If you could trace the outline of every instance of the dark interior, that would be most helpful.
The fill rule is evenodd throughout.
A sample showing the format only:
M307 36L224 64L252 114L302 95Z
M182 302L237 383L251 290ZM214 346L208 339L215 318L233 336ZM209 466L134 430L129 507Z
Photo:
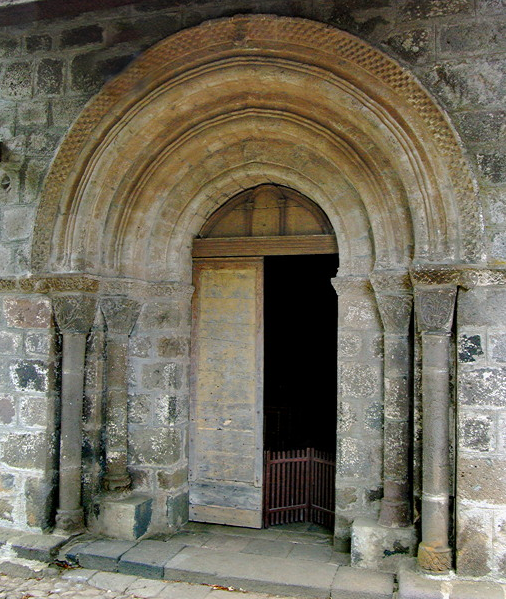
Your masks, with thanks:
M338 254L295 256L270 256L265 258L264 271L265 282L264 295L264 337L265 341L264 380L265 448L276 451L313 447L318 450L335 454L336 433L337 337L337 295L331 284L331 278L335 276L338 266Z

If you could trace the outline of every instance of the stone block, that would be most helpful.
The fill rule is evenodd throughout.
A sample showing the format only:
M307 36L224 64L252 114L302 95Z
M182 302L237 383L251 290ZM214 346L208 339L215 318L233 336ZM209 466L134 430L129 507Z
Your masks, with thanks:
M20 423L26 426L33 427L45 427L48 423L48 413L51 408L48 404L48 400L46 397L28 396L25 395L19 398L19 415Z
M128 422L135 424L147 424L150 420L151 416L150 411L150 406L151 400L149 395L143 394L128 395Z
M56 480L54 483L50 476L44 478L30 477L26 479L25 486L25 510L26 521L29 526L39 528L43 530L48 530L52 524L54 515L53 508L57 491Z
M114 27L114 31L111 36L114 43L118 43L133 42L144 38L154 42L162 39L174 33L180 29L180 16L178 12L173 14L160 14L155 17L145 18L140 18L130 21L117 22Z
M157 351L160 357L175 359L179 358L180 359L188 357L190 345L190 340L186 337L177 336L173 337L163 337L159 339Z
M421 574L405 570L398 575L399 588L398 593L398 599L447 599L448 595L447 590L443 591L442 585L442 581L428 578Z
M122 56L117 56L105 59L100 59L101 53L91 52L86 54L76 56L72 61L70 70L72 90L86 94L92 93L99 90L105 81L121 72L134 58L133 54Z
M55 98L51 100L53 122L55 126L69 127L71 123L75 120L82 110L84 103L82 98Z
M458 389L458 398L462 405L481 407L506 407L506 368L482 368L470 371L461 371Z
M0 40L0 57L12 57L15 53L18 47L19 40L14 37L1 35Z
M175 463L180 459L183 449L181 435L179 431L162 427L158 428L138 428L131 431L130 441L131 463L134 465L145 465L150 464L167 466Z
M118 499L104 497L100 502L98 521L98 527L101 534L112 538L134 540L145 534L151 521L153 500L147 496L141 495L132 495L126 498ZM96 567L100 569L99 566L91 566L89 565L85 567Z
M333 599L391 599L394 588L394 584L393 575L379 572L365 572L346 566L341 566L338 570L333 582L331 590L331 595Z
M26 98L31 96L32 92L32 71L30 62L15 62L6 66L3 77L2 86L4 94L8 97L17 98Z
M422 79L432 93L441 100L443 104L453 109L484 109L491 104L501 104L506 96L506 91L501 83L506 71L506 65L501 61L495 60L475 60L467 62L444 62L422 69L420 74Z
M0 519L9 522L14 522L13 514L15 507L13 500L5 497L0 497Z
M15 421L16 411L16 402L13 397L8 395L2 394L0 397L0 423L6 425L10 424Z
M462 582L453 582L450 594L449 599L503 599L504 595L501 585L497 583L481 581L464 581Z
M188 468L182 468L172 472L168 472L161 470L157 472L157 482L158 488L169 491L173 491L182 486L188 483Z
M402 14L408 18L415 19L425 19L450 15L471 13L474 8L474 4L472 0L454 0L450 1L432 0L405 0L402 3Z
M361 517L353 521L351 541L351 564L356 567L367 568L395 573L399 567L399 563L407 557L415 556L417 541L416 532L413 526L400 528L391 528L382 526L372 519Z
M378 370L369 364L351 363L343 363L340 367L339 390L340 394L345 397L360 398L369 398L379 394L380 386L380 375Z
M5 438L3 442L2 461L9 466L19 468L34 469L38 469L42 470L46 468L48 453L48 443L45 434L37 432L24 433L9 433Z
M47 356L50 354L52 335L45 332L30 332L25 334L25 343L24 343L26 354L34 354Z
M145 578L163 578L164 572L164 567L168 560L174 556L184 547L183 543L178 547L173 544L162 542L164 541L144 540L122 555L119 562L118 569L121 573L144 577Z
M63 61L55 59L45 59L40 62L38 66L36 80L36 91L39 93L52 95L61 93L63 85L63 71L64 65Z
M89 569L95 569L110 572L117 572L119 560L123 554L133 547L136 543L132 541L120 540L116 541L108 540L99 540L88 544L76 547L75 555L80 566Z
M103 40L103 28L96 24L92 25L88 25L64 31L61 35L60 44L62 48L72 48L80 46L85 46L91 44L101 43Z
M20 105L18 111L18 124L27 128L40 125L46 125L48 120L48 114L49 112L47 103L41 100L34 102L25 102Z
M340 433L345 433L351 431L351 430L357 421L357 413L355 407L349 402L344 401L340 401L338 408L338 424Z
M36 534L26 534L11 540L12 548L18 557L26 559L36 560L44 562L52 562L60 549L68 540L69 536Z
M366 477L370 474L372 460L370 443L364 441L359 439L351 438L337 439L336 470L341 477L351 479L358 479Z
M492 152L488 153L477 153L477 160L479 171L483 178L488 182L496 184L506 183L506 154L502 152Z
M500 51L506 47L506 23L492 21L466 24L461 23L443 28L440 34L438 47L442 55L448 54L459 55L466 53L471 53L484 52L488 53Z
M497 505L506 504L506 474L505 461L498 459L483 459L465 456L461 455L457 462L457 476L459 483L459 495L463 500L481 501Z
M383 431L383 404L380 402L373 402L367 406L364 411L364 423L366 430L375 431Z
M341 488L336 488L336 506L341 510L345 510L350 508L355 505L358 499L358 491L356 487L345 487Z
M48 368L46 363L41 360L16 360L10 364L10 375L11 381L15 389L19 391L24 391L45 392L48 388Z
M478 508L467 509L459 505L457 509L457 529L456 540L457 572L462 576L485 576L491 572L490 558L492 554L493 518L492 510L486 510Z
M2 239L6 241L14 241L26 239L29 237L33 226L33 209L30 207L14 207L4 208L3 214L2 233Z
M361 351L362 347L362 337L356 333L338 332L338 340L339 356L346 358L353 358L359 355Z
M119 593L124 593L129 585L133 582L130 576L118 573L112 573L98 572L88 580L89 584L108 593L112 592Z
M413 30L403 31L388 38L385 43L390 49L394 51L397 56L411 63L420 63L429 60L433 54L433 37L431 29L427 28L418 28Z
M165 395L156 397L155 402L155 410L154 419L155 425L168 426L172 426L187 421L188 417L188 402L175 396Z
M144 304L138 322L138 329L142 331L154 330L159 331L177 328L181 322L181 312L177 302L154 302Z
M129 355L142 358L149 358L150 352L152 345L151 339L149 337L139 336L131 336L129 339Z
M495 447L494 420L490 415L482 414L461 412L460 415L458 428L459 432L459 444L461 448L469 450L485 452L492 451Z
M142 369L142 385L147 390L160 389L166 392L169 392L180 389L183 383L183 379L184 369L182 365L174 362L160 362L162 363L145 364Z
M13 297L4 299L4 315L8 326L18 328L48 328L51 326L52 318L50 302L46 299L30 297L15 298Z
M28 53L43 52L50 50L52 46L52 37L46 34L42 34L40 35L30 35L25 38L25 46Z
M470 144L481 143L489 145L497 143L505 139L506 133L506 112L503 110L480 110L458 113L452 115L456 122L459 131L461 135Z
M3 473L5 474L0 474L0 492L7 492L13 490L15 483L15 478L13 474L7 474ZM1 534L0 536L0 544L1 542Z
M497 231L490 234L490 258L502 260L506 259L506 231Z
M178 495L169 497L167 499L167 518L169 526L176 529L188 522L189 518L189 493L183 493Z
M476 334L472 335L466 334L460 334L458 341L458 358L461 363L473 363L480 359L484 354L482 345L481 334Z

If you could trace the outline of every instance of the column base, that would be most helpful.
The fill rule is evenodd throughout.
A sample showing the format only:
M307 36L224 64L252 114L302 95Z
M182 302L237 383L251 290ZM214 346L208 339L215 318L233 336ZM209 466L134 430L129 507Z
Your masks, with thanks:
M435 548L421 542L418 548L418 563L420 567L424 572L432 574L446 574L451 570L452 560L451 550L449 547Z
M136 540L147 532L152 516L152 506L153 502L152 498L142 495L131 495L127 497L118 498L107 496L100 499L97 504L95 514L99 513L91 523L89 527L92 532L108 537L125 540Z
M83 532L85 530L84 521L84 513L82 507L74 510L68 510L58 509L55 518L55 533L68 534L75 534Z
M413 526L395 528L382 526L375 520L363 517L356 519L353 523L352 528L351 551L351 564L355 567L374 569L392 573L396 573L400 564L404 559L414 557L417 543L416 534Z

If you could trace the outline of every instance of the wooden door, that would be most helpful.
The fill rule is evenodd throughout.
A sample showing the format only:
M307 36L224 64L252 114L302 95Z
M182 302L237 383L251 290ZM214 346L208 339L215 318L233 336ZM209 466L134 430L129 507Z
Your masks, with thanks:
M262 524L263 400L263 258L211 259L194 260L194 283L196 287L193 306L191 430L190 435L190 520L260 528Z

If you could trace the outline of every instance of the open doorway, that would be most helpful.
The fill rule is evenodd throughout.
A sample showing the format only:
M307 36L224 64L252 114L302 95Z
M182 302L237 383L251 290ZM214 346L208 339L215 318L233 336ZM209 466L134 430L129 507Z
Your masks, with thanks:
M331 281L338 268L338 255L271 256L264 259L264 448L264 526L294 522L307 521L332 527L334 520L335 457L337 405L337 300Z
M264 448L276 451L311 447L329 453L335 453L336 438L337 380L337 300L331 281L338 269L338 257L335 253L330 255L266 256L264 263Z

